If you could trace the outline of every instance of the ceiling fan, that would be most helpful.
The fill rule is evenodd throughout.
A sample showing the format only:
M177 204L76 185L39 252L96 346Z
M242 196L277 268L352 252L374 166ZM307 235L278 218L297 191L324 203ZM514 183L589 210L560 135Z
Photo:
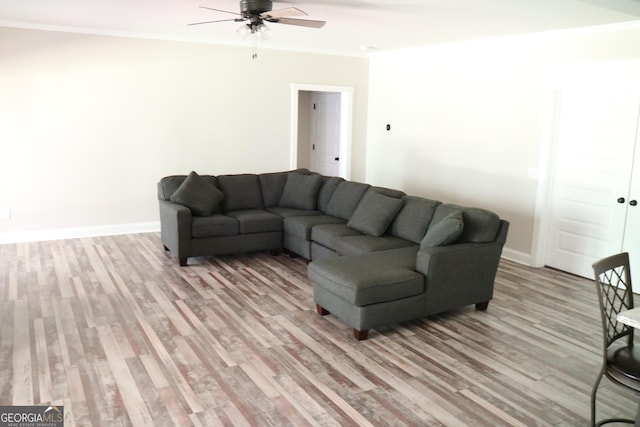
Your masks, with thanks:
M240 0L240 13L239 13L203 6L198 7L215 11L237 15L237 18L192 23L187 25L196 25L232 21L245 23L250 34L263 31L264 27L264 22L285 24L315 28L320 28L325 25L325 21L293 18L297 16L306 16L307 14L298 8L294 7L272 10L273 4L272 0Z

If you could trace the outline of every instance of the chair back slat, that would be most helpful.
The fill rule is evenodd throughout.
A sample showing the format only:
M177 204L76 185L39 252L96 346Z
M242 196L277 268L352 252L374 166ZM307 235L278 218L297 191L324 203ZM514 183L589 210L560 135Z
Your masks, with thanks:
M592 264L594 272L602 321L604 344L606 350L613 342L623 337L628 337L630 346L633 342L633 329L616 320L617 315L622 311L633 309L633 294L630 271L629 254L625 252L604 258Z

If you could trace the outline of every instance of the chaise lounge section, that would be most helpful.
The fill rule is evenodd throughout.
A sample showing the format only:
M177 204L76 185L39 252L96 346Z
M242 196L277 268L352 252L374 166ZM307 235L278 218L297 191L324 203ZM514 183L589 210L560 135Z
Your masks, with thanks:
M211 176L194 173L164 177L158 184L162 242L165 248L177 257L181 266L187 265L189 257L225 255L244 252L284 250L309 260L308 272L318 313L324 315L331 313L352 328L357 339L367 339L369 330L473 304L484 311L492 298L494 280L509 224L494 213L483 209L458 206L406 194L401 191L317 174L304 169L284 172Z

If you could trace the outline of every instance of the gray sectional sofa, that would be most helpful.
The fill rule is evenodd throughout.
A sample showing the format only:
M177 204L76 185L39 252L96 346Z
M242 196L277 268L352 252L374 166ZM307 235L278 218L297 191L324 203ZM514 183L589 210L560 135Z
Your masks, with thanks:
M367 339L369 330L475 304L477 309L484 310L492 298L494 280L509 224L494 213L483 209L458 206L408 195L401 191L325 176L301 169L287 172L211 176L192 174L163 177L158 184L162 244L177 257L181 266L187 265L188 257L224 255L244 252L285 250L309 260L308 275L312 283L317 312L322 315L331 313L352 328L357 339Z

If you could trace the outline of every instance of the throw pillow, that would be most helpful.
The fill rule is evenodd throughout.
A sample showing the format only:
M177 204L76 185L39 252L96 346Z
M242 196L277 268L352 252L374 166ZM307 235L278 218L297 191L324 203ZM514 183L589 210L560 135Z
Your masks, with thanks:
M464 227L462 211L455 211L436 223L431 225L427 231L420 245L421 249L426 247L443 246L454 243L462 235Z
M372 236L379 236L383 235L401 208L403 203L401 199L391 197L375 191L369 190L363 197L347 224L348 227Z
M224 197L223 193L203 177L192 171L178 188L171 196L170 201L176 203L181 204L189 208L195 216L209 216L217 212Z
M314 210L317 206L317 196L323 182L322 176L317 174L305 175L294 173L289 173L287 179L279 204L280 207L284 207L297 209Z

